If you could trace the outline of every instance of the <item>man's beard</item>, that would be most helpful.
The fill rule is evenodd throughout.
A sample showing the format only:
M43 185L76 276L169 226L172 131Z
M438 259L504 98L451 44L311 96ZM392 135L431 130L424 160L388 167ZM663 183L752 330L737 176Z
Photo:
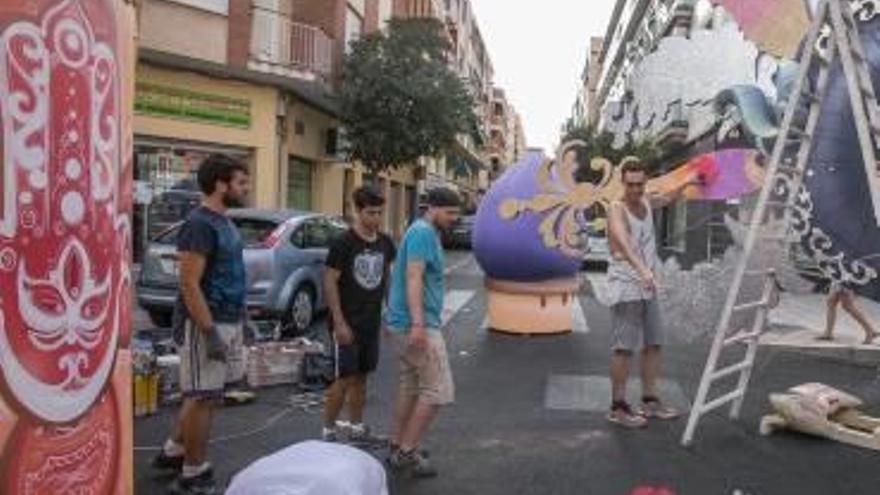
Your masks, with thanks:
M238 208L244 206L244 205L241 199L233 196L227 193L223 195L222 201L225 207L230 208Z

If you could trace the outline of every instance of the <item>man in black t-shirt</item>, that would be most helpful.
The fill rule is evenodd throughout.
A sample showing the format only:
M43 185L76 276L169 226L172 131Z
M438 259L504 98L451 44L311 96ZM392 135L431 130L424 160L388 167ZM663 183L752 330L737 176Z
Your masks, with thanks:
M366 375L376 369L379 356L379 339L383 299L385 295L389 269L395 255L394 242L378 231L384 211L385 198L374 188L367 186L354 191L355 221L351 229L333 241L327 257L324 281L325 296L330 311L331 333L333 338L336 363L336 381L327 389L324 416L323 440L336 442L339 438L336 426L340 411L347 400L351 425L349 440L356 442L370 441L374 439L362 422L366 395Z

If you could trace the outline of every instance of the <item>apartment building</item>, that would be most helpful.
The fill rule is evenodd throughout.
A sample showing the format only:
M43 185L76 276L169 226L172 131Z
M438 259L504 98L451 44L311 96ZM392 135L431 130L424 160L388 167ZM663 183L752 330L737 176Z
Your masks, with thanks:
M135 117L135 166L137 202L134 219L139 247L197 199L194 177L202 160L211 152L224 152L240 158L250 166L254 183L251 204L258 207L307 209L345 216L351 216L350 192L363 182L363 169L346 161L339 151L340 124L333 93L339 88L343 58L351 42L384 26L393 17L433 17L445 23L451 44L450 64L468 82L477 98L480 123L472 132L462 135L457 146L447 156L423 160L422 167L407 167L379 175L378 181L389 200L385 228L399 236L417 209L419 192L440 184L458 189L473 207L487 184L479 179L485 168L483 151L488 134L487 112L493 69L468 0L142 0L139 4L139 61L136 78Z
M349 193L362 182L363 170L344 161L338 150L339 118L332 94L339 83L341 65L347 45L364 33L380 28L393 14L395 0L143 0L139 5L140 54L136 77L135 120L135 173L138 204L134 210L138 246L174 219L197 198L194 177L201 161L211 152L224 152L240 158L250 165L254 186L250 203L257 207L306 209L341 215L350 214ZM390 201L386 228L399 234L415 209L415 176L410 169L384 174L379 179Z
M589 48L580 80L575 104L572 109L572 123L579 126L590 126L594 127L598 124L599 116L599 106L597 100L600 73L602 66L600 62L604 38L598 36L590 37Z

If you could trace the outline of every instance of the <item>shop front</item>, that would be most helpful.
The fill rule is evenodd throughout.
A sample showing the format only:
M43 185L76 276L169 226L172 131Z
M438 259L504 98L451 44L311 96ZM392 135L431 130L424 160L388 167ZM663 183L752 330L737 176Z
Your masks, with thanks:
M149 240L186 216L190 210L199 204L201 198L196 176L199 166L211 153L224 153L245 163L253 170L254 153L248 149L192 142L140 137L134 140L134 181L133 238L135 257L139 260ZM247 201L252 204L252 197Z
M199 166L211 153L224 153L242 161L250 168L252 183L248 206L271 208L278 207L281 201L278 188L279 172L275 111L278 97L277 89L244 82L214 78L186 71L161 68L142 63L137 69L134 109L134 187L133 238L135 259L139 260L150 239L169 226L182 219L200 200L196 176Z

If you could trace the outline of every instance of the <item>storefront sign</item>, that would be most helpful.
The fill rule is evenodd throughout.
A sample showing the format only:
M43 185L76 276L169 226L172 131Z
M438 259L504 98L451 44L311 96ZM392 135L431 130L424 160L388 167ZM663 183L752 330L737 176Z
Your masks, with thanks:
M178 88L140 81L136 85L135 112L141 114L196 121L213 124L247 128L251 126L251 105L249 100L195 92Z

